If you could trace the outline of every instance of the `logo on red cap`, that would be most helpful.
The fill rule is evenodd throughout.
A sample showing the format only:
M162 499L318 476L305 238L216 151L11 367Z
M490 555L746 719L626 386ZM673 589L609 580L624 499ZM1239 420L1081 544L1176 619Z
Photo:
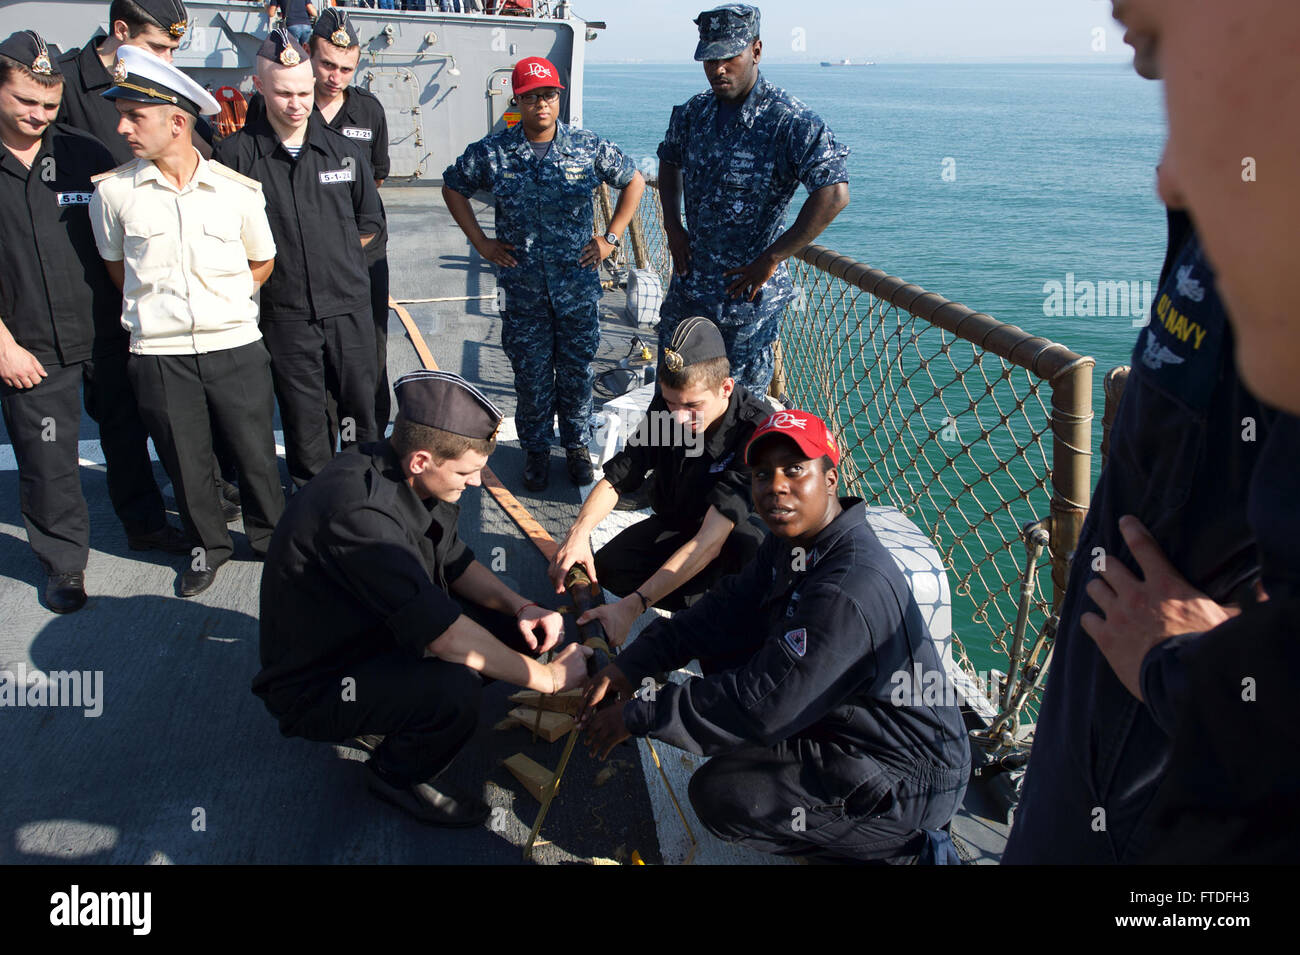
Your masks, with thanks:
M821 419L814 415L795 409L774 413L764 420L751 437L745 448L745 462L751 464L751 452L756 442L762 438L774 433L781 433L795 442L801 450L811 458L817 458L828 455L836 466L839 462L839 452L830 430Z

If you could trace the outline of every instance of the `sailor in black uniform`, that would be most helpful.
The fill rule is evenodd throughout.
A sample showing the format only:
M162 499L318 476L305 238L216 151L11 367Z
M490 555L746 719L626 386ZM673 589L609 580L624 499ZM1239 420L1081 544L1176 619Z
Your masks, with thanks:
M283 735L337 743L362 734L384 734L368 764L372 791L434 825L471 826L483 822L488 808L477 796L455 796L430 784L472 736L478 723L480 674L550 694L584 683L586 648L573 644L545 666L534 655L555 646L564 631L560 616L515 593L479 562L457 534L458 501L466 486L480 486L479 474L493 448L501 414L484 395L456 375L419 371L396 382L398 414L391 438L342 453L291 500L272 540L261 582L261 670L252 687L278 721Z
M328 7L316 21L310 41L310 50L316 78L315 106L329 125L368 150L376 186L380 186L389 174L388 130L384 107L374 95L351 83L359 58L359 38L344 12L339 7ZM375 421L379 433L385 432L392 409L387 366L387 338L389 307L389 268L386 254L387 232L385 219L380 231L364 249L370 277L372 312L375 324L377 368L375 400Z
M604 465L604 476L591 492L551 563L550 576L559 593L568 568L578 561L594 571L594 578L622 599L594 609L578 622L599 617L613 646L621 645L635 619L653 604L677 611L695 603L720 577L740 571L754 556L764 535L763 527L751 521L750 474L742 452L753 432L774 411L766 402L732 379L723 336L708 318L692 317L679 324L659 366L657 390L645 417L627 439L625 448ZM591 556L589 535L613 509L621 492L639 487L652 469L649 494L653 514L623 531Z
M125 45L142 48L170 62L187 29L188 15L182 0L112 0L108 13L111 33L105 37L95 36L81 48L64 54L58 63L66 78L60 121L90 133L102 142L112 154L116 165L133 161L135 157L118 131L119 115L113 103L101 95L114 84L111 74L118 49ZM196 124L194 143L204 158L211 158L211 128L205 120Z
M357 142L330 128L312 108L314 77L305 50L282 29L274 31L259 50L256 83L268 106L260 117L217 146L217 160L262 184L278 252L276 270L262 291L262 330L272 357L276 391L284 430L289 474L299 488L324 467L331 457L326 408L327 392L337 400L343 446L374 440L375 343L368 270L363 249L383 228L383 214L367 152Z
M653 737L712 759L692 777L689 793L699 818L716 836L770 853L890 862L956 862L956 855L946 830L963 797L969 772L969 748L961 713L936 649L905 578L866 520L866 507L860 499L837 497L839 452L825 422L800 410L776 412L756 431L745 449L756 509L772 532L743 572L726 578L692 607L655 623L594 678L582 718L593 753L603 755L628 735ZM730 669L655 690L651 676L704 658L733 658ZM611 688L624 702L590 715Z
M120 322L120 296L98 254L87 211L92 191L91 178L114 166L108 151L90 136L54 122L63 82L43 40L33 31L19 31L0 44L0 286L0 404L19 467L20 505L30 544L48 575L45 597L48 608L59 613L78 610L85 602L84 575L89 549L89 514L80 483L78 443L83 384L85 409L98 424L110 498L132 549L161 549L180 554L189 550L183 533L168 524L147 451L147 435L126 375L127 336Z
M373 94L351 83L359 60L359 38L344 10L328 6L315 23L308 47L315 76L314 100L315 108L327 124L368 151L376 186L381 186L389 173L388 125L383 106ZM389 269L386 255L387 229L385 225L364 248L370 276L371 302L375 323L377 358L375 420L379 434L384 432L392 414L391 391L387 370L387 352ZM256 121L266 110L260 93L249 98L245 124ZM336 426L332 417L332 433Z

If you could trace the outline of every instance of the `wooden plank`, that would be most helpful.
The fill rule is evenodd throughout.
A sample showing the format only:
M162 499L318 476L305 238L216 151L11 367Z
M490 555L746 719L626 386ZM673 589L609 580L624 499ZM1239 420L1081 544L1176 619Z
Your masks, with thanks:
M505 760L504 765L524 786L527 791L540 802L544 797L545 791L550 785L553 775L550 771L522 753L518 753Z
M572 729L575 723L573 717L563 713L538 710L528 707L519 707L511 711L508 715L531 727L536 721L539 735L548 742L554 742Z
M565 713L575 717L581 710L586 691L580 688L557 694L541 694L535 691L520 691L510 696L509 701L539 710Z

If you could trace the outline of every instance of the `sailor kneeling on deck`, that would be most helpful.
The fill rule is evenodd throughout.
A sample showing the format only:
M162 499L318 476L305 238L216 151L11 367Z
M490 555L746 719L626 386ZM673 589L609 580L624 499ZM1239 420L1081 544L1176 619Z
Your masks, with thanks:
M569 567L578 562L595 569L593 578L624 599L592 609L579 622L599 618L613 647L621 646L634 621L653 604L676 611L696 603L720 577L741 571L753 558L764 536L761 526L751 522L750 473L743 456L746 443L773 409L763 400L732 379L723 336L713 321L693 316L678 325L658 369L658 387L646 415L621 452L606 463L602 480L593 489L551 563L550 576L559 593ZM612 512L620 493L641 485L650 470L650 501L654 514L624 530L591 556L589 534Z
M502 414L476 389L457 376L442 372L416 372L396 382L398 412L392 438L341 453L290 501L272 539L260 586L261 671L252 684L286 735L336 743L367 734L384 734L368 763L370 789L430 825L477 826L488 816L488 806L477 796L456 795L431 784L476 732L482 675L550 694L583 684L589 650L574 644L545 666L532 657L555 646L564 631L560 616L513 592L480 563L457 534L458 499L466 486L475 485L493 447Z
M693 607L652 625L613 663L594 678L582 719L592 751L604 755L629 735L653 737L712 759L690 780L690 799L702 823L719 838L775 853L874 862L956 862L946 828L964 796L969 770L969 748L959 708L926 697L897 699L898 674L919 668L943 674L938 653L902 573L868 524L862 500L837 497L839 456L833 437L819 417L793 410L775 413L756 431L745 449L756 509L771 531L753 561L738 575L728 577ZM656 690L649 675L685 666L691 659L734 658L730 669ZM624 702L596 713L594 706L612 689Z

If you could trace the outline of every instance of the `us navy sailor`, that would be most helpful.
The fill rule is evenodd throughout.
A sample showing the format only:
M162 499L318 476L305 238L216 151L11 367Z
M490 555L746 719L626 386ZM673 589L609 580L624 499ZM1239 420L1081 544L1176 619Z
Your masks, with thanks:
M774 372L775 349L782 313L795 294L785 261L813 241L849 202L847 148L837 142L824 121L802 102L765 80L758 69L762 54L759 11L753 6L732 3L699 14L696 60L702 62L712 90L673 108L668 128L658 149L665 229L675 271L661 310L660 347L665 348L677 323L690 316L707 316L722 328L734 377L757 394L765 393ZM792 227L784 229L786 210L799 183L810 192ZM686 226L682 225L679 209L684 195Z
M218 433L233 456L240 475L246 535L255 555L264 553L284 504L272 428L274 412L267 351L258 328L254 292L271 272L276 251L259 184L201 157L190 138L199 113L214 114L220 107L208 92L173 66L142 50L127 46L120 51L114 85L103 94L117 103L122 133L139 158L97 178L89 213L99 251L122 292L122 322L131 332L128 375L150 435L172 479L181 520L200 548L178 580L181 597L206 591L234 550L217 490L213 438Z
M969 771L969 748L959 708L944 694L899 697L897 676L919 668L947 679L921 614L902 573L870 527L862 500L837 496L839 452L825 422L800 410L773 413L753 434L745 449L756 509L771 531L751 563L686 610L655 623L593 679L582 718L593 752L605 754L628 735L649 736L712 759L691 778L690 798L700 819L717 837L774 853L889 862L956 861L946 829L963 796ZM651 693L650 675L684 666L690 659L732 659L728 668ZM624 701L589 716L612 688Z
M262 330L271 353L290 475L296 487L304 486L332 457L327 414L327 392L337 403L343 447L375 439L375 337L369 276L363 249L383 229L383 215L368 156L358 144L328 127L313 107L314 75L305 50L282 29L274 31L258 50L255 82L266 103L266 113L217 146L217 159L262 184L280 263L262 294Z

